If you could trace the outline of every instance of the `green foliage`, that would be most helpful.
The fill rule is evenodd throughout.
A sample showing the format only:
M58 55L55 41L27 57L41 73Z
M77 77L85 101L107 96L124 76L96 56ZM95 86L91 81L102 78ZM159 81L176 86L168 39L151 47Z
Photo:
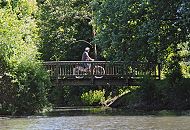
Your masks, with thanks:
M83 51L86 46L93 47L88 42L91 42L92 40L93 35L92 30L92 25L90 24L91 18L91 10L90 5L89 5L91 0L69 0L71 1L65 0L50 0L40 5L40 16L39 26L41 27L40 31L40 35L42 40L42 43L40 47L40 51L42 54L42 59L47 60L81 60L81 56ZM86 42L83 42L83 40L86 41Z
M164 109L170 109L183 110L188 109L188 108L190 105L190 99L188 95L190 94L190 90L189 85L190 82L189 79L183 79L175 81L175 84L171 84L171 81L166 79L166 80L161 82L161 81L156 84L156 87L161 89L159 93L163 96L160 96L161 102L158 103L161 104Z
M2 105L2 109L13 114L33 114L42 110L46 106L48 105L47 98L47 92L50 85L50 81L48 75L44 70L42 65L38 59L39 55L37 48L39 44L38 30L35 19L32 17L35 13L37 7L35 1L23 1L20 0L16 1L8 1L5 7L0 9L0 49L1 53L0 55L0 59L5 69L3 71L3 76L0 83L0 104Z
M105 90L93 90L95 91L90 90L89 92L86 92L81 95L81 98L85 104L90 105L97 104L101 102L105 101Z
M31 63L24 62L20 64L19 64L17 69L13 72L16 74L7 75L2 78L2 82L0 85L0 91L1 95L0 96L1 98L0 103L2 104L3 108L4 109L13 114L21 115L25 114L29 115L38 112L42 111L44 107L46 107L48 103L47 97L47 93L50 85L50 81L47 74L40 64L39 63L35 63L31 64Z
M62 104L73 105L80 104L81 99L87 104L93 105L104 100L106 96L112 92L112 96L123 93L122 89L107 88L102 91L98 90L86 92L88 89L84 89L71 87L71 88L65 86L61 89L56 90L52 87L48 92L49 84L49 80L47 75L42 68L39 59L38 47L40 47L41 56L43 60L81 60L81 56L83 49L87 46L91 47L95 43L99 44L102 56L109 60L121 60L127 63L134 61L147 62L151 62L155 63L162 62L167 80L161 83L156 83L148 78L143 80L143 87L131 91L129 96L131 105L135 102L135 106L146 104L155 107L157 103L163 107L170 108L181 106L188 109L189 101L189 90L188 83L190 82L183 79L183 72L185 72L185 76L189 78L189 67L184 65L183 61L189 61L189 36L190 24L189 20L190 10L190 2L183 0L167 0L157 0L153 1L147 0L62 0L38 0L38 4L35 0L0 0L0 59L3 66L3 71L4 75L0 84L0 104L5 111L22 114L29 113L33 113L42 110L47 104L47 92L51 93L49 98L53 103L61 105ZM93 39L94 35L94 29L96 33L95 39ZM85 91L82 95L80 100L80 94ZM185 105L178 103L183 102Z
M135 89L126 95L124 99L121 103L125 106L130 109L137 109L149 111L160 110L185 110L189 108L190 104L190 100L189 96L190 92L189 83L190 83L189 79L182 79L175 82L175 85L172 85L168 79L163 80L159 81L148 79L150 78L145 78L142 85L144 86Z
M8 1L9 0L0 0L0 7L2 8L7 5Z
M79 87L73 86L62 86L58 88L56 87L54 87L50 88L49 94L48 98L51 103L55 106L79 106L83 105L82 100L81 102L81 98L80 98L82 93L88 89L83 86L77 86Z
M127 63L134 61L157 63L162 62L163 72L168 79L158 85L153 81L148 78L144 80L143 87L136 90L135 91L130 98L133 99L131 103L137 99L139 103L145 102L150 105L156 106L157 103L167 107L173 103L172 100L177 95L181 95L182 94L177 94L180 89L183 91L188 89L183 81L183 73L185 68L186 75L189 75L188 67L181 67L182 60L188 60L189 48L189 32L190 28L189 15L189 7L190 3L189 1L179 0L178 1L172 0L167 1L163 0L157 0L153 1L147 0L86 0L88 1L80 0L50 0L41 2L40 9L40 36L43 42L40 47L40 51L42 54L42 59L47 60L80 60L83 49L86 46L90 46L88 43L80 42L80 40L84 40L88 42L97 43L101 49L101 54L108 60L121 60ZM78 95L69 100L70 95L76 95L76 89L72 88L64 88L58 95L66 102L71 102L72 99L77 99ZM93 98L89 95L93 95L93 91L83 94L83 100L87 100L88 104L93 104ZM105 91L109 93L111 92L115 95L122 92L120 89L112 89L108 91L109 87ZM94 41L92 33L94 29L96 31L96 35ZM184 43L186 43L186 47L184 48Z
M182 72L184 76L184 78L190 78L190 67L188 63L181 62L183 63L180 64L182 71Z
M177 56L179 53L178 46L183 43L189 41L189 31L190 27L188 22L189 6L190 2L181 0L175 1L170 0L166 2L165 0L158 1L140 0L135 1L133 0L123 1L125 0L96 0L93 5L94 5L94 22L96 26L96 34L95 41L98 45L102 47L102 55L109 60L123 60L127 62L136 61L152 62L154 63L163 62L163 66L168 66L167 61L169 64L168 58L172 54ZM177 58L175 62L179 63L181 59Z
M40 30L41 46L40 44L41 59L46 60L80 60L85 47L91 47L91 53L93 53L93 43L91 43L93 36L92 19L91 0L50 0L48 1L39 2L39 17L38 15L39 20L38 25L40 26ZM83 91L88 91L88 88L80 87L63 86L62 89L51 88L50 101L56 105L68 105L66 106L80 105L82 104L80 96Z
M145 77L142 82L142 87L140 87L138 91L141 93L140 96L140 98L142 102L146 102L147 105L154 104L156 104L156 102L159 102L161 98L161 94L159 89L160 88L156 87L156 81L151 79L150 77Z
M38 31L35 20L32 17L28 16L25 17L21 19L18 19L18 17L16 13L9 8L3 8L5 9L0 9L0 23L1 25L0 30L1 34L0 37L0 41L1 45L0 46L1 53L0 57L2 61L3 60L10 63L7 64L11 66L21 58L26 58L27 55L29 59L27 60L32 60L36 58L37 50L36 46L34 46L38 44L38 39L39 41L38 34L37 30Z
M168 60L167 72L166 76L168 79L172 84L176 84L176 82L177 82L183 78L181 67L179 63L179 57L180 59L179 55L174 55L172 56L171 56L170 60Z

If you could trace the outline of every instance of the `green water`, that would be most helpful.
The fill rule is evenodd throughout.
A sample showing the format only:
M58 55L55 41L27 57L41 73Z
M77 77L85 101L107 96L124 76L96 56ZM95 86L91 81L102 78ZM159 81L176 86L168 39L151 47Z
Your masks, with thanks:
M100 108L59 108L50 113L47 113L46 116L41 116L19 117L0 117L0 130L137 130L190 130L190 116L189 111L183 112L159 111L161 112L131 112L123 110L116 110Z

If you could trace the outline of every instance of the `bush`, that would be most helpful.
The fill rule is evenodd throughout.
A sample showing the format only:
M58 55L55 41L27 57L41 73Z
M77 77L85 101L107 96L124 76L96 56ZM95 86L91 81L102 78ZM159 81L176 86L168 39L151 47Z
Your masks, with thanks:
M83 102L81 100L81 94L85 91L89 90L90 89L83 86L59 86L61 87L56 88L58 87L53 87L50 89L48 98L51 103L55 106L57 107L58 106L79 106L83 105Z
M183 62L180 63L182 70L183 76L186 78L190 78L190 65L187 64Z
M37 27L36 20L34 17L37 6L35 1L31 2L27 1L7 1L7 6L0 8L0 53L0 59L4 67L3 77L0 78L0 108L3 113L20 114L32 114L41 111L48 104L47 99L47 91L50 85L50 81L48 75L44 70L39 60L39 55L37 47L39 46L39 37L38 32L39 28Z
M105 101L105 95L104 97L105 93L105 90L93 90L95 91L89 90L91 91L82 94L81 98L83 102L87 105L96 105L101 102Z
M42 111L44 107L48 106L47 93L50 86L50 82L49 78L47 74L43 69L41 64L37 62L35 63L24 62L20 64L19 64L17 68L11 73L8 75L3 76L2 81L0 85L0 91L1 95L0 104L2 104L2 109L3 109L12 114L21 115L25 114L29 115L38 112Z

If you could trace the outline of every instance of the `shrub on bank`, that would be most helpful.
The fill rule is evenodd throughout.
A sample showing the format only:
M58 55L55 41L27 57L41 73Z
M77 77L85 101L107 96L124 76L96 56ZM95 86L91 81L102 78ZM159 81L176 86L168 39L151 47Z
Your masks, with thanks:
M3 76L1 80L0 87L0 98L1 96L0 102L2 111L13 114L14 115L30 115L41 111L46 107L48 106L48 99L47 101L48 90L50 86L50 82L49 78L47 74L42 67L40 63L36 62L37 63L24 62L20 64L19 64L16 69L8 74Z
M174 84L176 85L174 87L173 84L171 84L169 79L165 79L160 81L146 79L143 84L144 85L135 90L127 94L123 100L122 104L117 105L120 106L122 106L128 108L126 109L144 110L148 111L157 110L185 110L190 108L190 96L189 98L190 93L190 89L189 85L190 83L190 79L182 79Z
M14 2L8 1L6 5L0 8L0 54L0 62L3 66L3 72L1 73L0 84L0 111L4 113L23 115L24 114L33 114L42 110L48 104L47 99L47 91L49 87L50 83L48 75L43 68L39 60L39 55L37 46L39 46L39 41L38 28L36 22L37 22L33 16L35 15L36 3L35 1L31 2L32 1L18 1Z
M90 90L89 92L86 92L82 94L81 98L83 102L87 105L96 105L101 102L105 101L105 90L93 90L95 91Z

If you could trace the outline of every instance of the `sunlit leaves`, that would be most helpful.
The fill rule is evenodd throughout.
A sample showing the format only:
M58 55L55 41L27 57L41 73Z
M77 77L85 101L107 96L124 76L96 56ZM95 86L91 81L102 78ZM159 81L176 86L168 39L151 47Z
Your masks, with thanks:
M16 1L8 1L7 5L0 9L0 61L5 67L3 74L3 78L1 79L0 86L0 103L3 107L2 108L9 112L13 114L17 113L22 114L26 113L31 114L41 110L47 105L47 87L49 84L49 79L46 73L42 68L42 66L38 58L38 51L37 46L39 43L38 29L35 18L34 18L37 7L35 1L31 0L30 1L26 0L18 0Z
M78 42L76 41L83 40L90 42L92 39L92 25L90 24L92 15L91 13L90 2L92 0L69 0L71 1L65 0L50 0L41 5L40 18L41 19L40 23L41 29L40 33L41 33L42 42L40 51L42 52L42 59L47 60L77 60L81 59L81 56L77 54L79 53L83 54L82 53L84 46L86 46L87 45L82 42Z
M189 6L189 2L180 0L176 1L165 1L139 0L135 1L129 0L128 1L122 0L107 0L103 1L97 0L94 5L97 10L94 11L95 17L95 23L97 27L97 31L96 42L101 45L104 51L103 55L110 59L118 59L118 55L122 60L132 61L133 60L156 62L164 60L170 52L166 49L172 47L174 52L176 46L181 43L187 41L189 30L188 13Z

